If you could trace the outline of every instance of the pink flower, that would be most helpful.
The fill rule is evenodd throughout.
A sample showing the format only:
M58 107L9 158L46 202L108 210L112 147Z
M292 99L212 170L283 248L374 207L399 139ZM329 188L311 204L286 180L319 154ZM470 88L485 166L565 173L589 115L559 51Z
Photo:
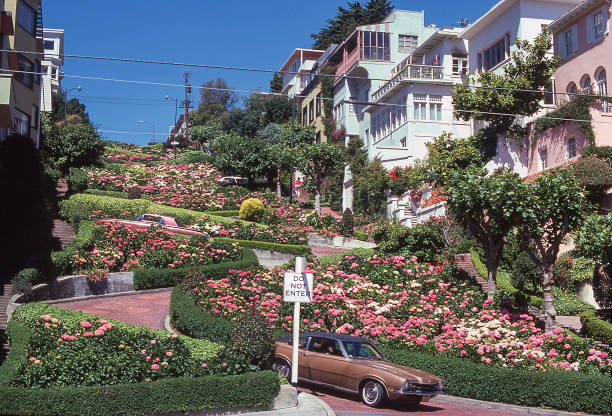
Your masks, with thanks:
M81 321L80 323L82 327L87 328L89 328L93 325L90 322L86 321Z
M167 357L172 357L173 355L174 354L170 351L167 351L166 354Z
M152 364L151 367L152 370L157 370L159 369L159 365L157 364Z
M207 363L202 363L201 367L203 368L207 368Z

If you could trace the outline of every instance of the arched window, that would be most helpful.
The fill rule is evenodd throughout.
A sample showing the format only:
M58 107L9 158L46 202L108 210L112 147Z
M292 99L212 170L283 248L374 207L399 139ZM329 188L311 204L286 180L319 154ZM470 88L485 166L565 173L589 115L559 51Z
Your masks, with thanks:
M567 87L566 90L566 91L568 94L568 99L571 100L575 97L571 94L577 94L578 92L576 84L574 82L570 82Z
M582 93L583 92L587 92L591 91L591 80L589 75L584 75L582 78L580 84Z
M596 74L596 81L597 93L598 95L607 96L608 94L607 87L607 83L606 72L604 68L601 68ZM603 104L603 111L607 112L611 109L609 104L606 100Z

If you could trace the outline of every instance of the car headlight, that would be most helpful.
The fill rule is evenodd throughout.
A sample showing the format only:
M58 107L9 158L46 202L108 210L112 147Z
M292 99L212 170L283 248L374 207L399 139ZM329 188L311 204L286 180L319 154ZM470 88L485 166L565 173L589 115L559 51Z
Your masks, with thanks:
M414 386L410 383L407 381L405 381L402 386L402 391L409 391L414 389Z

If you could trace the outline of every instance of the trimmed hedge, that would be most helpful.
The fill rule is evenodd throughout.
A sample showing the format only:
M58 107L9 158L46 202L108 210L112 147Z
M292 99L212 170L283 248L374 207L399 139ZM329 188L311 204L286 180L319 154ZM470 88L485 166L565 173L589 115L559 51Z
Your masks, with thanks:
M224 210L222 211L205 211L205 214L214 216L229 217L239 217L239 210ZM272 212L277 210L275 209L267 208L263 210L265 211L263 212Z
M591 309L580 314L580 319L583 331L590 337L609 345L612 345L612 324L606 321L599 319L595 316L595 311Z
M125 199L128 199L128 195L127 192L115 191L109 191L91 188L84 191L84 193L94 195L102 196L106 196Z
M607 413L612 409L612 377L604 375L563 372L559 371L541 372L503 368L481 364L453 357L436 356L402 350L384 349L386 356L393 362L429 372L444 379L445 383L445 392L452 395L480 400L507 403L526 406L552 408L576 412Z
M187 336L195 338L213 340L216 342L228 343L231 341L234 326L234 322L215 316L199 307L198 307L190 293L184 292L178 285L172 292L169 311L172 325L178 331Z
M93 229L94 221L84 220L78 224L78 230L75 237L75 240L68 245L64 250L53 252L51 254L51 260L55 269L54 273L59 276L72 272L72 259L71 257L75 251L80 249L91 241L91 236Z
M172 216L184 225L190 225L195 223L202 218L207 218L218 223L230 226L237 223L241 223L247 225L252 223L228 218L209 215L202 212L162 205L143 199L125 199L106 196L87 194L75 194L68 199L61 202L59 211L61 216L75 226L81 220L88 219L93 211L101 211L108 216L113 217L120 218L121 214L128 213L129 216L135 217L144 213L148 213ZM255 224L259 227L264 228L269 228L264 224Z
M294 245L273 243L250 240L243 240L221 237L215 237L211 239L218 241L237 242L239 246L257 249L265 250L302 256L306 256L312 254L312 250L310 246L304 245Z
M343 260L345 256L353 256L357 257L361 259L366 259L372 256L377 253L375 249L363 248L355 248L344 252L318 258L317 261L322 266L326 267L332 264L335 264L339 261Z
M191 268L168 268L164 269L134 269L134 286L135 290L170 287L175 286L183 280ZM244 269L259 265L256 255L249 248L242 248L242 259L239 261L227 262L202 266L196 268L207 275L216 276L226 276L229 269Z
M367 241L369 237L369 234L357 230L353 230L352 237L361 241Z

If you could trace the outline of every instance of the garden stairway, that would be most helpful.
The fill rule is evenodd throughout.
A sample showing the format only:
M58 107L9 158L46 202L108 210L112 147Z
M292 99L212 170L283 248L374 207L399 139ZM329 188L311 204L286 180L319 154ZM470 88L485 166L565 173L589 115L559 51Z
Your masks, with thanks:
M54 203L46 199L46 203L48 211L53 218L52 236L59 241L59 244L62 250L75 239L75 234L71 225L58 218L57 211ZM59 199L63 198L68 190L68 186L66 180L62 178L60 178L57 183L56 188L56 198Z
M0 364L4 360L10 348L7 341L5 336L6 332L7 319L6 312L11 295L12 289L11 284L0 284Z
M456 260L458 268L466 272L470 277L474 279L476 283L480 285L485 293L487 292L488 286L487 282L478 272L474 264L470 253L465 253L463 254L459 254L456 256Z

